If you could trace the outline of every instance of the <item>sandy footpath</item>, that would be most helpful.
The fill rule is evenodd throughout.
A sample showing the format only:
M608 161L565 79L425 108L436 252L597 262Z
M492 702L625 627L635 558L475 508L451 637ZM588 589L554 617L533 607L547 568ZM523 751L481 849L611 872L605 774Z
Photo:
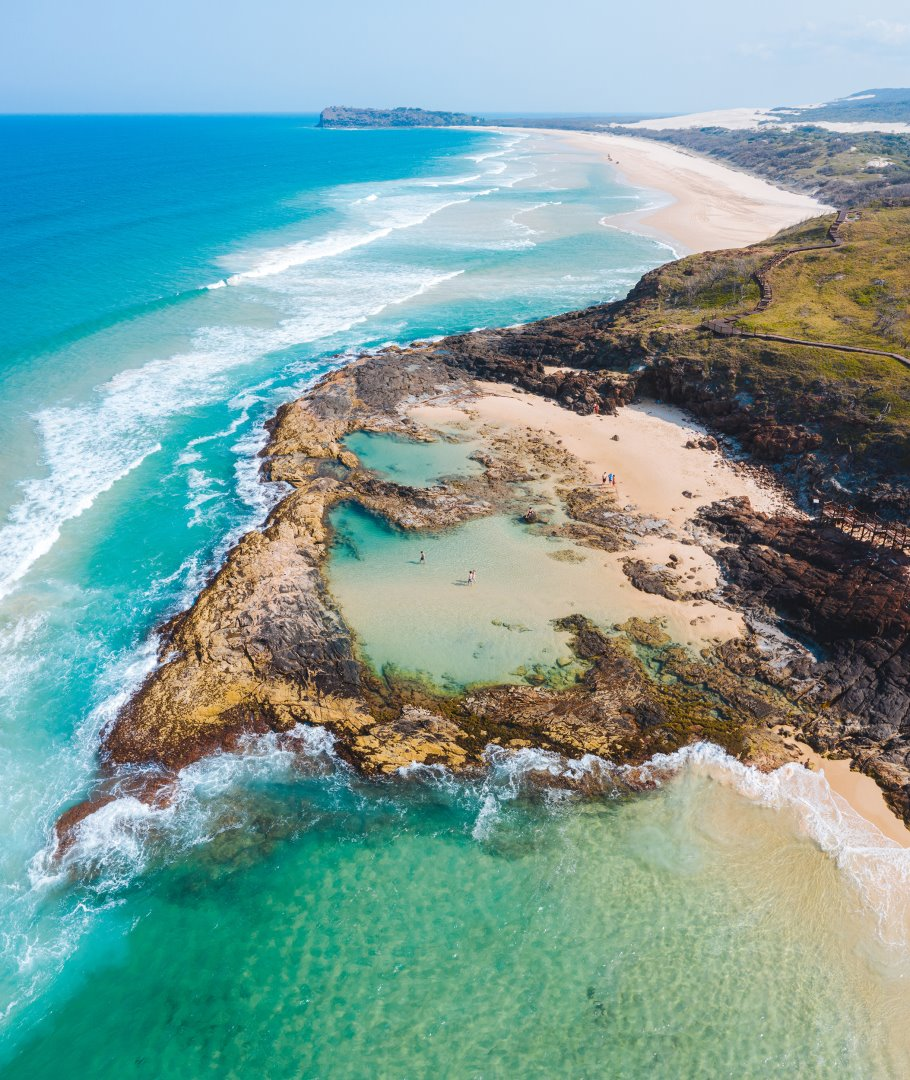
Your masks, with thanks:
M642 537L633 552L604 553L604 580L596 585L613 591L618 621L633 613L644 619L663 618L673 638L693 646L737 635L744 630L743 618L728 608L710 601L672 601L635 590L622 573L621 560L629 555L661 565L674 553L687 576L684 584L691 589L710 588L718 581L718 568L710 553L696 541L686 527L699 508L726 497L745 496L762 512L786 511L798 513L783 492L769 485L755 470L724 457L719 451L685 447L705 431L678 409L649 402L620 409L616 416L581 416L542 398L493 383L479 383L483 395L458 404L443 403L420 406L410 411L413 418L433 428L470 418L473 422L504 428L526 427L546 433L586 464L591 484L600 484L604 471L617 473L617 507L667 522L676 538L660 535ZM910 831L888 807L878 786L871 778L851 770L849 760L824 760L800 742L800 758L815 771L823 772L831 791L892 842L910 848Z
M605 217L604 224L656 236L670 243L679 255L718 249L741 247L767 239L778 231L832 209L809 196L783 190L762 179L651 139L598 133L560 133L556 136L568 146L594 153L610 163L630 185L655 192L654 204L647 209Z

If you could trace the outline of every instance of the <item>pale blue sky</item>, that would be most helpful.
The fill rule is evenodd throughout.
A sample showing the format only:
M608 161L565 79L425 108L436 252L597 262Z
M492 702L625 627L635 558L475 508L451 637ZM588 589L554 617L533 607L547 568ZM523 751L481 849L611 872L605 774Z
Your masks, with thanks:
M326 104L386 105L409 104L476 111L682 112L711 107L810 103L874 86L910 85L910 0L762 0L762 4L711 0L473 0L442 5L431 0L351 0L339 3L283 0L0 0L0 111L314 111Z

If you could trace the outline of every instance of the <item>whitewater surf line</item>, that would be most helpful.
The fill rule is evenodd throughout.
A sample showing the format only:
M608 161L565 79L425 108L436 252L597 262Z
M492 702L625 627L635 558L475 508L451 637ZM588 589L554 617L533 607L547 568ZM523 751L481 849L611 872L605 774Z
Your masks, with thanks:
M37 417L42 431L49 476L24 484L25 498L11 511L9 523L0 528L0 598L9 594L37 561L50 552L59 539L64 524L88 511L98 498L139 467L152 454L161 452L161 440L151 441L147 433L168 422L173 415L215 400L220 392L220 375L236 366L252 362L292 344L314 342L362 325L391 306L401 306L464 272L457 270L425 277L400 296L389 296L356 314L348 312L343 318L287 319L270 331L236 328L203 328L197 333L195 352L154 361L137 370L122 372L101 388L98 404L47 410Z
M590 753L574 760L540 748L509 749L494 745L487 747L485 776L475 779L458 777L443 766L410 765L398 771L401 779L443 788L473 802L477 808L472 834L477 843L487 841L503 807L540 789L546 793L557 813L565 798L642 798L649 791L693 774L730 788L743 798L772 812L792 815L793 827L822 848L875 916L882 942L895 948L910 946L910 851L888 839L831 789L823 775L791 762L767 773L742 763L711 743L696 743L635 765L618 765ZM328 782L350 784L361 782L334 752L335 738L321 727L298 725L286 733L243 737L241 750L206 757L178 772L163 798L147 803L129 794L113 800L83 820L61 858L53 842L36 857L31 874L34 888L45 888L72 875L97 882L99 890L121 889L145 869L156 845L164 843L179 851L211 840L208 801L245 785L254 777L324 775Z

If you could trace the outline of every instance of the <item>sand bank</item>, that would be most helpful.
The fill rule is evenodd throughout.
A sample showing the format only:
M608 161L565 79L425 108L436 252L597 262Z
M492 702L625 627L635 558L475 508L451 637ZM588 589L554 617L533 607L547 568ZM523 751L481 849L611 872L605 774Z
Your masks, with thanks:
M709 250L740 247L762 241L785 228L832 209L811 197L783 190L764 180L661 143L644 138L606 134L574 132L557 136L567 145L594 153L611 163L629 184L655 192L655 198L642 210L605 217L604 224L657 236L671 244L679 255Z
M905 848L910 848L910 830L888 805L880 788L872 778L852 769L850 759L824 759L805 744L799 744L802 758L813 770L823 774L835 798L839 797L864 819L878 829L884 836Z

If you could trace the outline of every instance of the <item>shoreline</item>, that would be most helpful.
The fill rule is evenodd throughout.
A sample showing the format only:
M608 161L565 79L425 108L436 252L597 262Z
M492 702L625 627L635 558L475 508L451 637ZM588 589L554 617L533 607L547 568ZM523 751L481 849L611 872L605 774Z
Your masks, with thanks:
M747 680L765 661L751 652L763 634L747 634L749 606L723 599L722 549L738 546L713 539L741 526L730 507L696 517L711 504L739 498L748 514L802 518L782 492L758 483L759 471L718 454L717 442L684 414L655 403L635 405L637 382L629 371L606 376L584 366L583 344L591 329L583 313L524 326L392 348L344 366L278 412L270 423L265 472L297 489L278 504L261 530L246 534L191 607L173 622L160 654L162 662L104 735L103 754L115 766L149 761L173 769L232 744L248 731L285 730L294 722L320 723L347 741L347 759L369 772L390 772L408 764L446 764L458 770L478 765L489 736L505 748L531 745L571 756L591 753L622 765L699 736L767 773L787 761L805 761L802 748L785 743L766 720L769 707L798 728L815 715L767 679L758 688ZM568 497L549 536L587 545L588 553L564 552L566 564L599 558L608 574L590 562L600 593L617 602L589 616L585 594L559 629L575 635L574 656L592 666L571 690L571 724L563 721L565 680L542 689L545 678L521 686L517 713L515 684L488 684L462 725L427 691L387 680L380 689L365 681L355 646L359 631L324 594L328 509L346 499L407 529L445 528L489 514L491 505L515 515L506 488L532 473L546 481L556 471ZM635 179L671 193L672 204L613 216L614 223L646 216L707 251L722 230L727 243L744 244L822 209L815 201L674 149L613 135L557 135L561 143L596 151L631 177L639 165ZM340 441L355 430L415 435L410 414L440 410L440 400L480 412L506 435L487 476L417 500L375 478ZM872 825L906 829L902 820L855 785L848 768L829 770L829 787ZM685 646L661 658L670 677L650 683L638 647L657 650ZM623 405L618 415L593 415L592 400ZM601 488L600 470L620 475L620 493ZM528 335L538 354L532 381L527 371ZM685 224L692 205L705 202L708 214ZM891 839L910 848L910 835L891 832ZM777 655L801 650L789 637ZM821 739L825 752L838 752L838 741ZM566 352L581 366L560 367ZM613 701L596 697L609 686ZM503 347L510 333L519 349ZM530 710L546 706L535 723ZM219 664L205 660L215 649Z
M905 849L910 849L910 829L887 804L881 789L872 778L852 768L852 758L824 758L805 744L798 742L803 761L811 771L822 774L833 797L841 799L866 822L874 827L888 839Z
M279 409L270 429L266 474L296 488L276 506L263 528L246 534L191 607L168 626L155 669L103 736L102 757L110 767L155 764L171 774L216 751L237 749L250 734L289 733L300 723L322 725L336 738L339 756L369 775L423 765L445 765L456 773L482 768L491 742L509 750L536 747L574 760L588 755L632 768L695 743L710 743L767 776L783 764L804 764L807 752L787 735L817 720L810 704L761 674L765 667L798 661L805 650L786 635L765 636L748 622L749 609L719 592L727 542L712 527L711 508L730 502L741 511L800 521L785 495L749 464L727 458L685 411L652 402L628 404L616 414L581 413L502 381L484 381L485 364L467 356L457 368L431 346L370 355L329 374L307 393ZM347 500L405 530L440 531L497 513L515 519L529 506L544 509L542 542L557 537L573 553L561 562L587 564L581 590L539 559L534 564L550 584L540 592L546 605L565 583L575 591L569 610L537 611L570 636L556 662L532 660L519 681L464 683L468 711L460 712L404 664L377 680L356 650L361 627L332 596L326 573L332 535L328 512ZM484 471L426 487L400 486L372 473L342 441L350 432L371 431L423 441L451 425L453 414L484 437ZM833 766L828 786L890 845L909 843L902 822L855 777ZM72 807L58 822L59 851L66 851L76 825L99 805L98 799ZM427 594L423 578L396 577L394 594L407 612ZM499 563L498 591L519 596L527 586L520 562ZM477 605L469 633L492 624L513 632L521 626ZM478 565L481 584L490 566L479 546L451 565ZM618 490L603 486L602 472L618 473ZM579 670L567 683L560 659ZM642 648L663 677L653 679ZM155 790L137 793L143 801L156 799ZM573 594L558 592L559 609ZM560 515L550 525L547 505ZM483 584L469 595L484 599Z
M743 247L762 242L784 229L834 209L810 196L790 192L763 179L700 156L649 139L595 132L564 132L540 128L516 129L537 135L555 136L560 143L577 150L593 151L631 186L671 197L667 204L604 216L602 225L649 236L671 246L677 257L708 251Z

